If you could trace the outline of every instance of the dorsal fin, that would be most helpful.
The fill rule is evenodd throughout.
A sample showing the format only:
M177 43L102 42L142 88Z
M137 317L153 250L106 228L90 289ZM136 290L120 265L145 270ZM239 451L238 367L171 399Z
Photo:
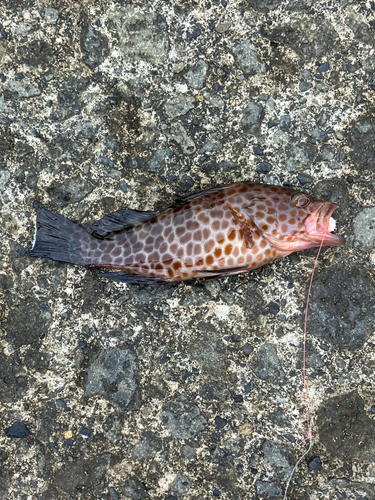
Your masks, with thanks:
M158 212L145 212L128 209L121 210L111 213L96 222L91 226L91 230L97 235L101 237L107 237L108 235L142 223L158 215Z
M206 196L207 195L219 192L224 190L228 188L228 186L220 186L222 187L209 188L203 191L190 195L186 198L183 199L183 202L188 202L194 199Z

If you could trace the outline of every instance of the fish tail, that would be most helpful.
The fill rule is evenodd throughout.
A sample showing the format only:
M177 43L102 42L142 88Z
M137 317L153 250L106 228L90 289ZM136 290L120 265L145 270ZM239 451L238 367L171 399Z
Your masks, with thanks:
M37 212L36 228L33 245L31 250L28 256L53 260L86 266L93 265L89 260L89 251L91 244L96 240L85 229L62 216L49 211L41 207Z

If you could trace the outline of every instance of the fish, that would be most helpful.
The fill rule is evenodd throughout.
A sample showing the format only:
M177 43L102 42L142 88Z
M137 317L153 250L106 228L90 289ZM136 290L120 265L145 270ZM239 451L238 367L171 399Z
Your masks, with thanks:
M333 233L336 225L332 215L337 205L328 201L317 200L307 193L280 186L246 182L239 182L234 184L210 189L190 196L178 205L159 212L144 212L126 209L111 213L93 224L90 232L59 214L54 213L44 208L37 209L36 233L29 256L64 262L90 268L103 268L110 271L98 275L117 282L141 284L157 284L244 273L250 271L295 252L314 247L345 244L345 238Z

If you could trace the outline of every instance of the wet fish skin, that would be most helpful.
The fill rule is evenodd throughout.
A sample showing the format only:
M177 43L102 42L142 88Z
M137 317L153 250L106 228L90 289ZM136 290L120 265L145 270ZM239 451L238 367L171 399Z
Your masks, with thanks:
M185 203L158 213L154 212L144 213L131 210L125 210L111 214L94 224L94 230L100 228L104 234L109 233L104 239L95 238L84 229L61 216L43 209L38 210L36 239L30 255L91 267L119 270L101 276L119 281L141 283L171 282L247 272L296 251L319 246L324 236L323 246L345 244L345 239L330 232L334 224L331 215L338 205L317 200L309 195L284 187L242 182L208 190L188 198Z

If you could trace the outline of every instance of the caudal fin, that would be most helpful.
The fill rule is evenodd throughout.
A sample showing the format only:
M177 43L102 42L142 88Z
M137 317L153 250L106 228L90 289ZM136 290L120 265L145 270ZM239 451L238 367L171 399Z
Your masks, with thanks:
M86 266L91 264L88 260L88 256L90 244L94 238L83 228L62 216L42 208L37 210L37 215L36 230L32 249L29 253L29 256L40 258L48 259Z

